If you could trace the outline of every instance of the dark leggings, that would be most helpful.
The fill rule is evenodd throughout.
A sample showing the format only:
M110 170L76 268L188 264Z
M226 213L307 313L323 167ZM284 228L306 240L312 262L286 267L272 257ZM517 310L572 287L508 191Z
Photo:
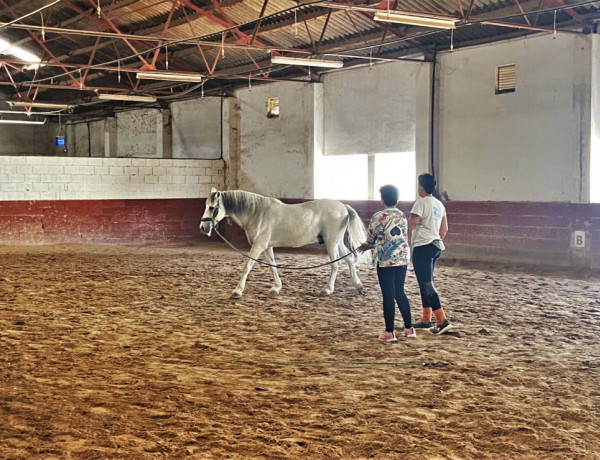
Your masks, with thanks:
M405 328L411 328L412 326L409 300L404 291L404 285L407 269L407 265L402 266L390 267L377 267L377 273L383 299L383 310L386 332L394 332L395 306L395 302L397 302L403 319Z
M427 245L414 247L413 252L413 264L415 275L418 281L421 297L423 307L431 307L433 311L438 310L441 306L439 296L433 284L433 274L435 265L442 252L433 244Z

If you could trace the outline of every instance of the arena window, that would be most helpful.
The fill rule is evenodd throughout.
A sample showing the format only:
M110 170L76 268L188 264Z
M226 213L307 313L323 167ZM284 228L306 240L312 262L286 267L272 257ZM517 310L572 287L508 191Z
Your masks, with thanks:
M412 201L415 197L415 152L402 152L398 153L351 155L332 155L319 157L315 162L315 198L330 198L344 200L358 200L379 199L378 191L381 186L387 184L392 184L400 188L400 201Z

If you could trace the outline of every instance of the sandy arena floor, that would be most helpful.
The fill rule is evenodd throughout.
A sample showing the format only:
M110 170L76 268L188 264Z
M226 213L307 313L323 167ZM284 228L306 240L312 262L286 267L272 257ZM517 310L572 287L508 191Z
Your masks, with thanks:
M241 257L218 245L187 247L46 246L42 247L0 247L0 459L306 458L600 459L600 279L559 274L532 274L504 267L442 265L438 270L437 285L456 330L440 338L421 331L417 340L382 345L376 339L383 326L379 291L374 270L363 267L360 272L368 294L360 297L350 284L346 266L342 267L334 295L327 298L316 295L326 280L328 268L305 272L282 272L284 287L279 298L269 298L270 272L260 267L253 270L243 300L228 299L241 271ZM303 265L325 260L317 254L279 253L278 262ZM414 273L409 272L408 291L415 319L421 317Z

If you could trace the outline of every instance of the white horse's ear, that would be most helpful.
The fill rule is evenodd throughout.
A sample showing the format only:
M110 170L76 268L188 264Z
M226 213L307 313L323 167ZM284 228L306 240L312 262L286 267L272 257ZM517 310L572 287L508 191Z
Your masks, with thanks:
M210 194L212 195L213 194L217 192L217 190L214 186L213 188L212 186Z
M217 193L216 191L215 198L217 200L221 197L221 193L219 190Z

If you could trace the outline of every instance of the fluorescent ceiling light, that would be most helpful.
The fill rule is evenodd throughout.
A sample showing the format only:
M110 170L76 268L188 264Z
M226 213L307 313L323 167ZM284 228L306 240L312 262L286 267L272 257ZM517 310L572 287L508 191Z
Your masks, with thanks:
M47 111L35 112L21 111L10 109L12 110L0 110L0 114L24 115L28 117L33 116L31 115L42 116L40 115L49 116L53 116L60 115L58 111L51 111L45 112Z
M339 68L343 67L343 61L335 60L324 60L305 58L286 57L280 56L271 56L271 63L275 64L299 65L312 67L335 68Z
M75 106L63 103L42 102L34 101L6 101L10 106L25 107L45 108L50 109L67 109L72 108Z
M98 94L98 98L101 100L129 101L138 102L156 102L157 98L153 96L132 95L126 94Z
M38 125L42 125L44 124L46 120L22 120L4 119L0 119L0 124L15 124Z
M201 82L205 75L198 74L188 73L161 72L137 72L137 79L150 79L155 80L174 81L197 82Z
M429 17L408 15L392 12L383 11L375 13L373 20L378 21L396 23L420 26L447 29L454 29L456 26L456 21L451 19L444 19Z
M18 46L13 46L11 43L4 39L0 38L0 54L8 54L12 55L17 58L30 64L24 68L29 69L34 69L40 66L41 59L37 56L30 52Z

